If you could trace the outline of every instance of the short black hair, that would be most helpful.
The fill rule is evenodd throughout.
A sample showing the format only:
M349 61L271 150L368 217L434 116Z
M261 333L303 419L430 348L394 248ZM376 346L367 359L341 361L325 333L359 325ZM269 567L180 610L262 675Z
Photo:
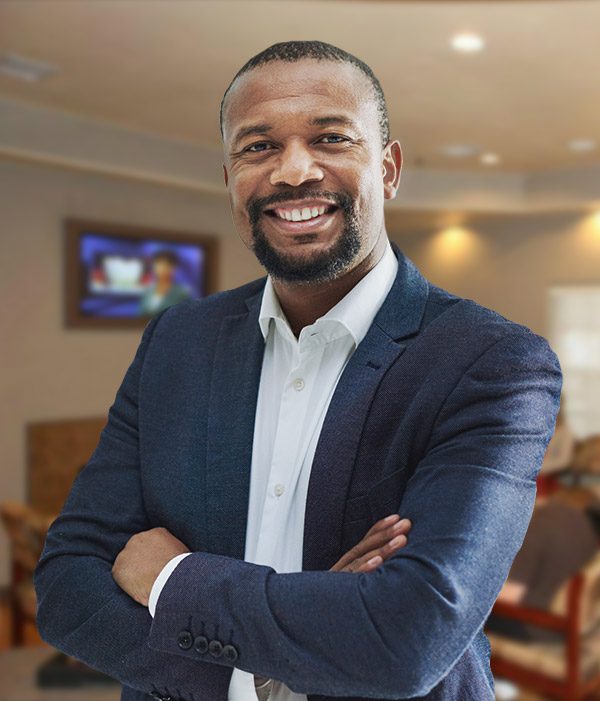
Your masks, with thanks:
M224 105L226 98L237 78L247 72L257 67L273 61L280 61L295 62L302 59L311 59L337 61L352 64L362 71L371 82L375 95L377 106L382 144L386 146L390 138L389 119L386 102L383 90L379 81L369 66L354 55L336 46L317 40L291 41L275 43L249 59L238 71L227 88L221 100L219 117L220 123L221 138L223 138L223 119Z
M171 264L174 267L178 267L180 262L179 257L175 252L169 249L159 249L150 256L153 263L157 260L164 260Z

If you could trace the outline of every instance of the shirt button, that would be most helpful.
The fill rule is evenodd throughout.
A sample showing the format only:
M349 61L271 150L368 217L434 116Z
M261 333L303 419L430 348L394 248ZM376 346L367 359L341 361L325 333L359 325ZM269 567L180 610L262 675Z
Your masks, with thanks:
M294 389L298 391L300 391L304 388L305 384L304 380L301 378L296 378L293 383Z
M276 496L281 496L285 490L285 488L283 484L279 483L280 484L276 484L274 488L274 492Z

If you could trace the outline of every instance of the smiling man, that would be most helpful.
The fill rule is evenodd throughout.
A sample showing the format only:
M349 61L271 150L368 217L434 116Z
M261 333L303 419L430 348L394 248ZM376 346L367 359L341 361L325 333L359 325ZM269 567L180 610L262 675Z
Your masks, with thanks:
M123 682L123 700L182 699L193 701L326 701L333 698L487 701L494 697L484 625L524 538L534 505L536 478L556 421L562 383L559 361L544 338L469 299L463 299L429 282L386 234L383 202L396 196L401 170L401 145L390 137L386 104L380 84L367 65L342 49L315 40L274 44L246 62L227 88L221 106L225 180L237 232L267 271L267 276L203 299L181 301L158 314L146 325L139 348L117 393L99 443L50 530L35 576L40 634L45 640Z

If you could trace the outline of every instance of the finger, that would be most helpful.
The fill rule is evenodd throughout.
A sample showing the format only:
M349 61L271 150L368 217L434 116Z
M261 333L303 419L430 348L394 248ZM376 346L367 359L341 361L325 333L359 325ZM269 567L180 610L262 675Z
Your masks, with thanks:
M378 566L382 564L383 559L378 555L371 558L366 562L359 565L355 571L358 572L366 572L371 571L377 569Z
M401 533L382 547L372 550L364 555L349 562L339 569L349 572L365 572L374 570L385 560L407 544L407 536Z
M369 535L367 534L357 546L355 550L355 556L361 557L371 550L384 545L397 535L402 534L407 534L411 528L412 524L409 519L401 519L381 530Z
M370 571L376 568L395 553L407 544L407 536L404 534L399 534L394 538L383 546L371 551L351 564L351 571L355 572Z
M376 524L359 543L344 554L332 569L337 570L345 568L351 563L365 556L368 553L384 545L397 535L401 533L408 533L412 525L409 519L404 519L398 520L390 519L391 525L385 526L383 530L372 532L373 528L387 519L383 519ZM400 517L397 513L392 516Z
M383 546L387 542L400 533L408 533L412 525L410 519L403 518L399 520L399 514L392 514L392 515L378 521L367 533L360 542L355 545L340 558L329 571L338 571L345 568L351 563L360 558L375 548ZM386 526L385 523L392 524Z
M396 522L400 520L400 515L396 513L393 513L379 520L367 531L366 536L368 536L380 531L392 525Z

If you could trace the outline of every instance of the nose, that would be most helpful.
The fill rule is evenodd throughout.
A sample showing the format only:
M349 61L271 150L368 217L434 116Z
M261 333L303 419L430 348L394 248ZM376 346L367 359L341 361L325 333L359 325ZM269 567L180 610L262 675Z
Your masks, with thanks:
M282 149L276 159L274 159L274 166L270 179L271 185L285 184L293 186L297 186L308 181L319 181L323 179L323 173L321 169L315 161L309 149L304 145L294 141Z

